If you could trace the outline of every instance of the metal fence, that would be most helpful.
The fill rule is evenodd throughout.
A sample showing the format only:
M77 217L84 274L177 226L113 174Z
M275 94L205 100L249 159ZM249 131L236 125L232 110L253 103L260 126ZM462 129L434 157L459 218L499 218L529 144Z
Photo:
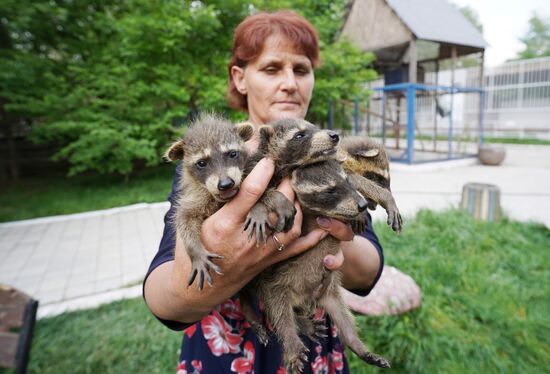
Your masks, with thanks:
M550 57L510 62L493 68L486 68L484 72L484 136L524 138L532 137L550 139ZM479 95L466 94L452 95L442 92L435 95L422 95L417 98L416 126L419 133L436 137L447 132L446 123L446 116L452 116L454 135L461 139L474 139L478 137L479 109ZM455 85L461 87L479 87L479 67L455 70ZM405 101L395 100L391 105L394 115L386 113L394 124L398 122L401 126L405 126L407 117ZM441 71L437 77L433 71L425 74L425 84L451 86L451 71ZM382 128L380 116L369 116L366 111L360 126L360 132L366 132L367 126L371 129ZM380 97L375 93L371 97L368 107L371 112L380 111ZM383 80L368 83L371 88L383 87Z

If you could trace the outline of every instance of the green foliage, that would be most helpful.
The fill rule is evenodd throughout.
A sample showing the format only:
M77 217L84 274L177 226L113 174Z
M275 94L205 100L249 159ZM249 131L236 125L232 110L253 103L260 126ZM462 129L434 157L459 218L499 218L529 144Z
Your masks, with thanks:
M441 213L421 211L415 219L408 219L402 235L396 235L381 222L374 226L384 246L387 262L412 276L423 290L423 303L420 309L398 316L374 317L357 316L357 321L363 338L374 351L390 359L394 372L411 373L536 373L547 372L550 365L549 296L550 231L544 225L504 220L498 223L476 222L463 212L451 210ZM112 303L94 310L70 313L38 321L34 338L29 373L121 373L132 372L161 373L174 372L182 335L171 332L156 321L140 299ZM353 353L347 352L352 373L379 372L357 359Z
M413 277L422 290L423 299L421 308L401 316L375 318L362 316L357 319L364 338L373 350L391 359L394 370L407 373L426 372L464 373L469 372L514 372L531 373L544 372L550 363L550 354L546 348L550 343L549 316L544 311L550 309L550 301L547 296L550 291L550 270L546 265L550 260L550 231L544 225L523 223L505 219L498 223L477 222L463 212L451 210L443 213L420 211L414 220L408 220L402 235L398 236L379 223L375 228L384 246L387 263L396 267ZM375 372L350 354L352 373Z
M225 112L233 119L242 118L242 114L231 112L226 105L227 64L230 54L232 33L237 24L253 11L284 8L299 9L319 30L322 41L322 54L325 64L318 74L316 97L311 109L311 116L315 121L326 118L326 100L365 93L359 84L372 74L367 68L373 56L364 56L347 42L333 42L341 25L345 2L300 0L286 1L222 1L138 0L126 1L118 0L77 2L65 0L50 1L46 0L6 0L0 6L0 49L0 101L13 122L26 122L32 125L31 138L38 142L53 142L60 147L55 159L67 159L71 166L69 176L91 170L103 173L116 173L130 175L138 159L147 165L159 164L163 150L178 127L184 124L200 110Z
M535 11L529 21L529 29L526 35L519 40L524 44L524 48L518 55L518 59L527 59L539 57L550 56L550 19L538 16Z

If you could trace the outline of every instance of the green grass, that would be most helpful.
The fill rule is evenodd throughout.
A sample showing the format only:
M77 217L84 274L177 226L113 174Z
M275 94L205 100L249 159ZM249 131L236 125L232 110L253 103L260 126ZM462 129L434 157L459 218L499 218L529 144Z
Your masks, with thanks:
M422 211L413 219L408 219L402 235L395 235L381 223L375 227L385 248L387 263L411 275L421 287L423 294L422 308L404 315L389 317L356 317L362 336L372 349L391 360L395 372L414 373L540 373L550 371L550 230L540 224L515 222L506 219L498 223L477 222L462 212L452 210L441 213ZM139 298L110 304L95 310L71 313L39 321L37 325L30 364L30 373L174 373L181 334L171 332L154 319ZM376 371L362 363L352 354L348 354L352 373L368 373Z
M103 176L99 175L79 176L68 178L63 176L26 178L0 187L0 222L63 214L75 213L109 208L143 202L153 202L164 201L169 192L174 173L174 165L165 165L154 168L146 169L134 176L128 182L119 176Z
M407 222L402 236L394 235L380 225L376 228L386 249L387 263L394 265L414 278L422 289L424 303L420 309L401 316L376 318L358 317L363 337L375 351L391 359L394 367L399 372L494 373L498 372L533 373L550 372L550 238L550 230L540 224L529 224L505 220L497 224L474 221L462 212L450 211L443 213L421 211L414 220ZM353 373L366 373L376 371L367 368L352 355L351 364Z

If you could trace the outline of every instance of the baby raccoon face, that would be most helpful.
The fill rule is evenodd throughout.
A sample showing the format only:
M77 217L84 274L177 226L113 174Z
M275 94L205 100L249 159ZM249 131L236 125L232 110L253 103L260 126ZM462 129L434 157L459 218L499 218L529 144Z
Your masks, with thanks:
M312 124L304 120L298 119L285 119L274 122L269 126L263 126L260 130L260 136L261 142L260 147L265 153L273 158L282 165L286 166L297 165L301 166L320 161L334 158L339 140L338 134L332 131L324 130L319 129Z
M185 176L192 179L207 190L217 201L224 202L229 200L238 193L247 156L245 141L251 137L254 130L253 126L248 124L234 125L224 120L211 116L206 116L201 118L190 127L183 138L172 145L164 156L170 160L182 159Z
M368 202L360 193L356 191L348 181L347 176L340 164L335 159L323 162L314 164L296 169L292 175L292 182L293 188L302 206L315 212L322 215L342 220L344 222L349 221L356 217L367 208Z
M236 142L227 144L217 144L213 143L207 144L196 153L188 152L191 156L184 158L184 166L187 170L189 176L204 186L215 199L222 202L228 201L238 193L242 177L242 172L246 159L246 151L243 145Z

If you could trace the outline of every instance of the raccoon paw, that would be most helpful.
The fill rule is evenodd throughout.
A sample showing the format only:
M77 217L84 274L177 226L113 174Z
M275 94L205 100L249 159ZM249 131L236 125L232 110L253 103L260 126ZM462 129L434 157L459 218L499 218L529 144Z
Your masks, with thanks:
M388 214L387 223L395 232L401 232L402 227L403 223L402 217L397 209L393 210L388 210L387 213Z
M310 320L310 325L306 327L304 326L301 327L300 330L307 338L316 343L320 343L320 340L325 339L328 337L327 331L327 327L324 320Z
M212 285L212 278L210 274L210 270L212 270L218 274L222 275L220 267L212 262L211 259L218 258L223 258L222 256L208 252L206 252L204 256L198 259L192 259L192 270L188 280L188 287L192 284L198 275L198 289L201 290L203 289L204 281L205 277L209 285Z
M304 349L296 351L289 355L285 355L285 366L287 374L297 374L302 373L304 367L304 363L308 361L307 352L309 351L304 346Z
M253 331L256 335L260 343L265 347L269 342L269 338L266 330L260 323L254 322L250 322L251 327Z
M267 239L270 235L269 228L270 227L269 220L269 213L267 208L262 204L258 203L251 209L247 216L243 227L243 231L247 232L248 236L248 240L251 240L254 234L256 238L256 246L259 246L262 241L265 245L267 243Z
M368 225L368 218L367 214L360 214L358 217L350 222L353 232L357 234L361 233L365 231Z
M391 366L388 360L383 357L371 352L366 352L365 354L361 355L360 356L361 359L367 363L381 368L391 368Z
M288 232L292 227L294 223L294 219L296 214L296 209L292 203L288 200L288 204L283 204L277 207L276 212L278 218L276 223L274 227L269 226L276 232Z

